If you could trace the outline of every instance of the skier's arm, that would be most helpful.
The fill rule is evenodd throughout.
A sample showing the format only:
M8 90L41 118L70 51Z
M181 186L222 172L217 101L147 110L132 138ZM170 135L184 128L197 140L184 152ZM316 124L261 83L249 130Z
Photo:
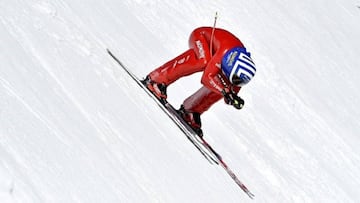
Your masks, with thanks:
M223 95L225 103L233 106L237 109L241 109L244 105L244 100L238 96L237 95L240 89L241 88L237 86L233 86L221 73L220 69L215 66L210 67L206 68L202 77L202 83L208 88L215 92L217 92ZM216 67L216 69L212 68L212 67Z
M222 76L221 71L220 65L220 61L215 55L209 62L203 73L201 80L202 84L211 90L220 94L221 94L222 91L230 85L228 81Z

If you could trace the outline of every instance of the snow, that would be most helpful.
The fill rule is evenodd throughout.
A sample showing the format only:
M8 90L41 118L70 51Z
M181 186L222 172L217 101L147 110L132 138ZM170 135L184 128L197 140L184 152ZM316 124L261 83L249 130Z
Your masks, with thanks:
M350 0L256 1L230 0L225 2L201 0L195 2L187 0L166 2L157 0L147 1L42 0L12 1L0 1L0 202L360 202L360 139L359 78L360 29L358 25L360 18L359 2ZM210 165L160 109L118 66L105 52L108 47L137 75L142 76L187 49L188 35L197 26L212 26L216 10L219 14L217 26L230 30L240 38L251 52L257 67L257 76L239 93L245 100L245 108L239 111L220 102L203 115L202 120L206 139L223 157L229 166L256 196L254 200L248 198L221 167ZM169 100L176 106L201 86L199 82L200 74L178 80L168 88Z

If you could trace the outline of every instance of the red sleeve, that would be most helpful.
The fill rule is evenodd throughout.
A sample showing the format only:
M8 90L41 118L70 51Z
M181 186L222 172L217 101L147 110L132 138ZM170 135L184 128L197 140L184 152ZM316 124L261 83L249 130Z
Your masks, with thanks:
M219 57L215 55L210 61L204 71L201 80L202 84L211 90L220 94L221 94L221 91L225 90L226 92L231 91L235 93L237 93L240 91L241 87L236 86L232 85L228 79L224 75L221 70L221 65Z
M203 85L210 89L211 90L220 94L221 94L221 91L230 86L229 82L223 75L221 71L221 60L220 56L214 55L214 57L210 60L205 69L203 73L201 81Z

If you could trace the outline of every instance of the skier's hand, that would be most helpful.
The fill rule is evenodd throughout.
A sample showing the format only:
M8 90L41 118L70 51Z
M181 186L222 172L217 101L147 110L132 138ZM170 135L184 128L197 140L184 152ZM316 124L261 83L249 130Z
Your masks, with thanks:
M233 106L237 109L242 109L244 105L244 100L238 96L233 92L231 91L227 91L223 90L222 93L223 94L225 103Z

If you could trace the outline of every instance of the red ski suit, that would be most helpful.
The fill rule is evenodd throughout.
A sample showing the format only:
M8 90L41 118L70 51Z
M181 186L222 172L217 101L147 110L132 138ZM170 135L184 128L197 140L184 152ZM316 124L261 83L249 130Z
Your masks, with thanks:
M195 29L191 34L189 40L189 47L190 49L151 72L150 77L153 81L169 85L181 77L190 75L197 72L204 71L200 82L204 85L197 91L183 102L184 108L190 112L196 112L201 114L207 110L216 102L223 98L221 91L223 90L227 91L231 90L237 94L240 89L240 87L232 85L222 72L221 69L221 60L227 51L235 47L244 47L241 41L231 33L223 29L208 27L201 27ZM210 47L212 47L212 54L211 56ZM212 31L213 33L212 41L211 39Z

